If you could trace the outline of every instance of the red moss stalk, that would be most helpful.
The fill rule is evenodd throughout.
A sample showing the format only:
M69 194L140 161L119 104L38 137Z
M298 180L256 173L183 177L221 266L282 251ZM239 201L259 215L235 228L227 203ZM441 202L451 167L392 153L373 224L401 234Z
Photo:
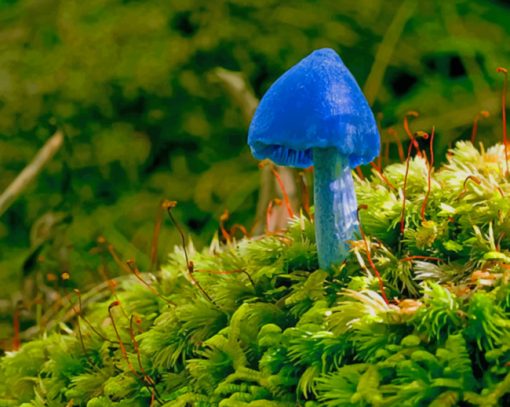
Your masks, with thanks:
M392 189L396 191L396 187L390 182L384 174L380 166L376 165L374 162L370 162L371 167L376 170L376 171L383 181Z
M270 201L269 201L268 205L266 209L266 234L268 234L272 233L270 229L271 223L271 219L274 205L281 206L282 202L280 199L276 198Z
M468 175L470 176L467 176L463 183L463 189L457 198L457 200L461 199L467 192L467 184L470 180L471 181L478 185L481 185L481 180L477 177L473 175Z
M471 142L474 146L476 138L478 129L478 123L481 118L488 118L490 114L489 115L489 111L483 110L476 114L476 115L474 119L473 124L471 136Z
M134 368L130 360L125 346L120 336L113 314L112 309L120 305L120 301L116 300L110 304L108 308L108 312L115 334L116 335L121 353L127 364L130 371L139 379L140 379L138 372Z
M250 237L250 234L244 225L240 224L234 224L231 228L229 234L232 236L234 236L237 231L240 231L244 237Z
M288 214L289 217L292 218L294 217L294 213L291 206L290 200L288 195L284 184L279 174L273 165L270 166L271 170L276 179L279 186L281 190L283 198Z
M72 305L73 311L77 314L78 318L81 318L89 327L96 335L106 342L114 343L116 342L109 339L100 333L90 322L83 314L82 310L82 306L81 293L78 289L73 290L78 300L78 309L77 311L74 304Z
M227 231L224 226L225 222L229 219L229 212L225 209L221 216L220 217L220 229L223 237L227 243L230 243L232 239L231 240L231 236Z
M181 240L182 246L184 253L189 282L198 289L207 300L217 307L217 305L210 295L208 294L198 281L194 278L194 264L189 258L186 246L186 239L183 231L179 224L173 215L172 210L177 205L177 201L164 200L163 204L165 209L166 209L171 221L177 230L180 236Z
M358 207L357 214L359 229L362 239L364 243L368 261L375 275L378 280L382 298L383 298L386 304L390 304L387 297L385 291L384 283L380 274L372 260L370 250L367 239L361 224L359 213L360 210L364 209L368 209L368 206L363 204Z
M404 129L406 133L410 139L412 144L416 150L418 156L421 157L422 153L419 148L419 144L415 138L413 133L410 129L409 122L409 117L417 117L420 115L415 111L408 111L404 117Z
M131 315L130 319L129 328L129 332L130 338L137 356L137 361L141 372L143 376L143 380L148 387L151 392L151 406L155 400L159 397L154 380L148 375L142 364L140 348L135 336L133 326L133 321L134 315Z

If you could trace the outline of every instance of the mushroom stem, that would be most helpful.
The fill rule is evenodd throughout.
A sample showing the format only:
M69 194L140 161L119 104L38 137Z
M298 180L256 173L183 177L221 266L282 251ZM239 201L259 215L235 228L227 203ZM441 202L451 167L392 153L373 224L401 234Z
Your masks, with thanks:
M314 181L315 225L317 246L320 268L327 269L342 262L347 257L349 250L348 241L353 239L354 234L358 231L357 210L357 203L351 170L347 157L341 156L336 148L313 149L314 174Z

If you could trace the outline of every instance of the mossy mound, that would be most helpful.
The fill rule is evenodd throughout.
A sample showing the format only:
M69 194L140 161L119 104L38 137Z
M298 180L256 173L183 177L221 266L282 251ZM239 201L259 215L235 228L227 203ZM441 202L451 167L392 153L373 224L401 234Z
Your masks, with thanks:
M343 266L329 272L317 269L313 224L303 217L293 220L285 232L226 245L214 242L206 252L189 254L194 262L193 279L187 274L183 250L177 249L154 282L147 273L141 276L152 285L150 289L133 276L125 278L110 299L88 305L81 316L32 342L0 359L0 405L55 406L254 406L493 406L510 404L510 185L505 178L504 148L500 145L481 152L470 144L461 142L452 150L445 165L431 175L428 195L429 166L419 157L410 162L406 187L405 232L400 234L405 164L387 166L382 176L375 172L370 180L356 180L362 227L368 239L352 243L352 253ZM374 268L380 272L389 304L383 299ZM76 301L70 312L80 311Z

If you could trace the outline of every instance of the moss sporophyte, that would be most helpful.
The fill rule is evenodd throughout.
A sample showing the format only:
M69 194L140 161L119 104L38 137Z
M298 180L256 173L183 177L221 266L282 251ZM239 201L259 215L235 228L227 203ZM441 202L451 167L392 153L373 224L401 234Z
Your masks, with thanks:
M182 241L155 276L140 269L135 261L123 261L123 254L102 237L99 241L100 254L109 255L124 274L84 292L76 290L60 299L61 312L34 329L17 332L14 340L21 348L0 358L0 406L179 407L191 406L262 407L374 406L379 407L506 406L510 403L510 185L506 173L506 144L477 148L469 141L460 141L448 153L446 163L434 168L434 132L411 132L408 158L397 142L402 162L372 169L372 176L351 178L351 167L377 154L358 138L362 120L369 124L364 131L379 151L378 135L373 118L361 95L356 110L349 110L349 98L359 90L333 50L320 50L307 57L278 81L262 101L250 130L250 143L258 157L269 156L277 162L303 167L314 164L316 184L327 187L326 192L316 191L315 218L296 213L284 231L239 240L221 224L224 245L216 238L204 251L195 250L183 234L174 212L175 201L162 202ZM355 154L331 144L328 138L336 128L362 150ZM321 108L314 110L310 101L327 98ZM162 220L160 215L152 244L156 245ZM319 136L320 145L302 144L301 135L307 143ZM340 214L319 214L321 209L340 210ZM351 123L338 121L327 113L338 112L338 120L350 118ZM425 138L430 144L424 150L419 148ZM277 141L266 138L266 133L279 137ZM290 146L282 144L285 138L292 140ZM320 139L319 129L328 136Z

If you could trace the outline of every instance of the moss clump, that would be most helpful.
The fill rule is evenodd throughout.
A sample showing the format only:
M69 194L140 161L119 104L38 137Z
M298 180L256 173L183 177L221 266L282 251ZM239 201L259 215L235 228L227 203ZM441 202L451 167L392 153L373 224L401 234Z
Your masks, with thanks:
M331 272L318 270L312 223L303 218L295 219L284 233L223 246L214 241L208 251L191 254L194 264L194 280L187 275L183 251L177 249L151 286L161 294L157 295L133 277L124 279L114 298L88 306L83 318L76 319L73 329L66 325L0 359L0 405L51 406L188 406L402 406L507 405L510 401L510 199L510 184L505 180L503 146L480 152L469 143L459 143L449 156L447 164L433 174L423 218L421 214L427 190L428 166L421 157L410 162L406 191L405 232L400 234L405 164L387 166L382 177L375 172L371 180L357 180L358 200L367 208L359 212L367 241L353 241L351 255L345 264ZM383 300L373 268L368 267L367 248L383 280L390 305Z

